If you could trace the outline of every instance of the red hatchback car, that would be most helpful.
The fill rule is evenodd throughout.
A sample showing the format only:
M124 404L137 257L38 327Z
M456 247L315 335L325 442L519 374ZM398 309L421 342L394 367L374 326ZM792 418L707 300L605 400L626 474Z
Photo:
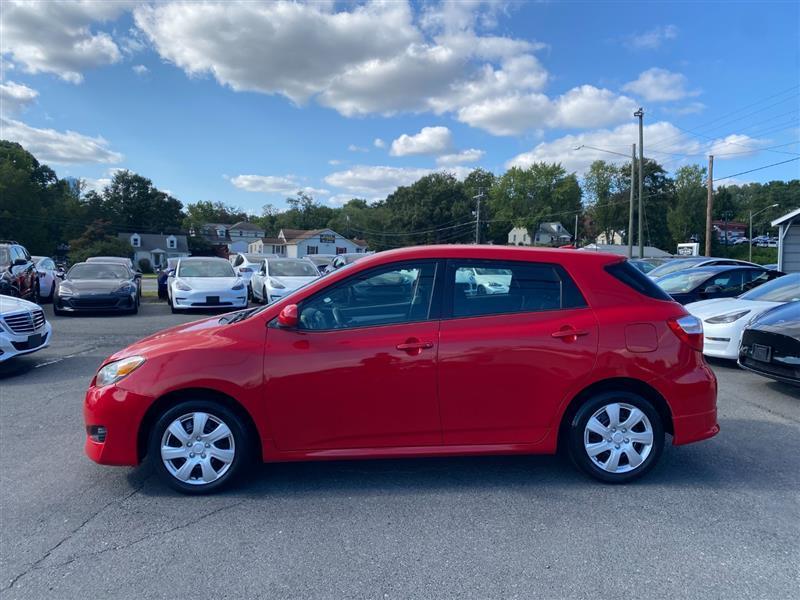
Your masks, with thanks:
M604 482L626 482L641 476L656 464L668 432L676 446L705 439L717 434L716 379L702 357L702 325L633 266L618 256L573 251L477 246L425 246L378 253L321 278L272 305L209 318L154 334L106 359L92 381L85 400L86 452L95 462L112 465L136 465L149 455L162 479L182 492L198 493L220 489L240 474L252 459L272 461L555 452L564 446L581 469Z

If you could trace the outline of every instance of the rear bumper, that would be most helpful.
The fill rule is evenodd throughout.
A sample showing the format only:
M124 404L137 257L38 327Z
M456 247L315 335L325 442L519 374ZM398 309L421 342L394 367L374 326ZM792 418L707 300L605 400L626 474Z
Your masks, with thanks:
M673 445L682 445L704 440L712 437L719 433L720 428L717 422L717 407L709 411L692 415L673 417L673 426L674 430L673 441Z
M84 403L84 419L86 427L93 426L101 426L106 428L106 436L103 442L94 441L86 433L85 452L90 459L98 463L108 465L134 466L139 464L138 447L138 433L146 408L151 402L150 398L129 392L114 385L110 385L102 388L90 387L87 391Z

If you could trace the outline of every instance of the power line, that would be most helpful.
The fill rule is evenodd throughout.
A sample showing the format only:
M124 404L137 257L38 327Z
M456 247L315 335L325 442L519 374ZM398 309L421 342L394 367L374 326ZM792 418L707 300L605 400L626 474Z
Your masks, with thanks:
M800 160L800 156L794 158L774 163L745 171L737 173L732 174L724 177L714 179L714 182L723 180L757 171L784 164Z

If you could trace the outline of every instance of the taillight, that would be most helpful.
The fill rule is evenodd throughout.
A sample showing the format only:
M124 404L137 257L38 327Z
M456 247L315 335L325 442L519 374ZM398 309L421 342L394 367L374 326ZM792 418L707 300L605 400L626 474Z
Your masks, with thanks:
M680 340L699 352L703 351L703 330L702 321L696 317L691 315L687 315L682 317L669 319L667 322L670 328Z

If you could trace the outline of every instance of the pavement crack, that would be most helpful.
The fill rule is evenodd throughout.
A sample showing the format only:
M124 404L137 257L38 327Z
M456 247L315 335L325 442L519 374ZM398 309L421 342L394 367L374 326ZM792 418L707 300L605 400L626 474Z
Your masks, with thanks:
M1 588L0 592L11 589L24 577L32 571L42 568L42 564L57 550L77 534L93 520L110 507L115 504L121 504L139 492L140 492L150 477L146 477L140 484L130 492L121 498L112 500L103 505L91 514L59 541L48 549L43 555L11 579L9 583L5 588Z
M243 504L246 500L242 500L233 504L217 508L188 521L165 530L149 533L129 542L120 545L107 548L94 552L76 555L60 563L49 565L49 568L61 568L81 559L95 557L102 554L124 550L150 540L181 530L191 527L208 518L220 513L237 507Z

